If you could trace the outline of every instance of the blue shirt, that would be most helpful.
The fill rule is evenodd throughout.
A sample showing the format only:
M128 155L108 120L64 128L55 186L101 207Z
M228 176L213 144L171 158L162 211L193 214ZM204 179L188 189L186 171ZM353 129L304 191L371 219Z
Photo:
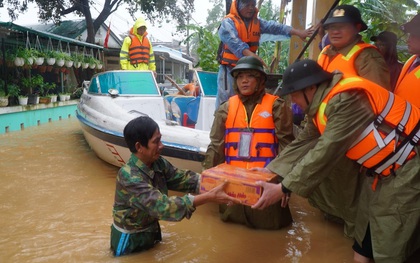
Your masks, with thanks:
M249 45L241 40L238 35L238 30L237 30L233 21L231 18L226 18L222 20L221 25L219 29L219 37L221 41L225 44L227 44L229 48L235 56L239 58L243 57L243 50L249 49ZM290 32L292 29L292 27L287 25L282 24L275 21L267 21L263 19L259 19L260 23L260 28L261 34L282 35L290 37Z

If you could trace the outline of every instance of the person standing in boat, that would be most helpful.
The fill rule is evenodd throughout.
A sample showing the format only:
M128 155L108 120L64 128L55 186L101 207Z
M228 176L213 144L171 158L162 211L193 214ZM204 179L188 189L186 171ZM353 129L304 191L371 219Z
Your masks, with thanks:
M261 61L253 56L244 56L239 60L231 72L234 81L233 85L236 95L229 98L227 102L223 103L216 112L210 135L211 141L207 149L205 159L202 164L204 169L208 169L217 165L224 163L244 168L265 167L270 161L274 159L281 150L294 139L293 132L292 113L291 109L283 99L265 92L265 86L266 76ZM289 207L282 208L280 201L262 211L253 209L246 205L220 206L221 217L222 221L244 224L251 228L264 229L279 229L290 224L292 220Z
M146 22L144 18L140 17L135 22L132 28L130 29L129 36L125 37L120 51L120 61L121 69L126 70L149 70L153 71L156 77L156 71L155 58L152 45L147 36L147 27Z
M222 20L218 33L221 41L217 56L218 62L220 63L217 82L218 87L216 101L216 110L222 103L235 94L232 87L233 79L231 75L231 71L241 57L246 56L253 56L258 59L266 66L262 59L256 54L259 44L261 34L280 35L287 37L294 35L299 37L303 40L311 36L314 31L312 27L306 30L297 29L287 25L281 24L275 21L267 21L258 17L258 9L256 6L256 0L234 0L232 2L229 14Z
M179 221L185 218L189 219L198 206L209 202L224 203L240 203L240 201L227 195L224 191L224 183L208 192L194 196L190 194L182 196L168 196L168 190L195 193L199 193L200 174L187 170L180 170L170 164L167 160L160 156L163 146L159 126L154 120L146 116L141 116L130 121L124 128L124 137L128 147L132 153L128 163L120 168L116 180L115 199L113 209L113 223L111 227L110 247L116 257L151 248L162 239L159 220Z

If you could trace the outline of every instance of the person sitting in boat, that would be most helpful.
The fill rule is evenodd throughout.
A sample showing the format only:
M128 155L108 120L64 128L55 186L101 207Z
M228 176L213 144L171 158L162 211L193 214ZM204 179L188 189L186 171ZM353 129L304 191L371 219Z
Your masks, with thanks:
M186 84L183 88L182 86L182 91L180 91L176 94L180 95L191 96L197 97L199 93L200 89L199 88L194 82Z
M152 45L147 36L147 27L145 19L140 17L135 22L132 28L130 29L129 36L125 37L120 51L120 61L121 69L126 70L150 70L154 72L156 78L156 71L155 58Z
M179 221L185 218L190 218L197 207L208 202L225 203L240 203L240 201L227 195L224 191L224 183L208 192L194 196L190 194L182 196L168 196L168 190L199 193L200 174L187 170L178 169L172 165L160 155L163 148L159 126L154 120L146 116L141 116L130 121L125 127L123 132L126 143L131 152L131 156L127 164L120 168L116 180L115 200L113 208L113 223L111 227L111 249L116 257L151 248L162 239L158 220Z
M243 56L231 72L234 79L233 87L236 95L229 98L226 102L222 103L216 112L213 124L210 133L210 143L207 149L205 159L202 164L203 169L208 169L222 163L226 163L243 168L265 167L284 148L294 139L293 132L293 118L291 108L283 99L265 92L265 83L267 76L264 71L262 61L252 56ZM289 207L281 207L281 201L263 210L256 210L244 205L220 206L221 219L225 221L244 224L251 228L266 229L279 229L290 224L292 219Z

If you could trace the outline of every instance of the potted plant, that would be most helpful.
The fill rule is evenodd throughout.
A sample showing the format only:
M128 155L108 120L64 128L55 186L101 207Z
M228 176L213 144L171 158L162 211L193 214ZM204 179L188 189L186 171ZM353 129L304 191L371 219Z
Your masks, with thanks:
M15 50L13 61L15 66L20 67L24 65L25 63L25 53L22 48L17 48L19 49Z
M23 48L21 47L17 49L16 56L24 59L24 64L29 66L33 64L38 54L38 51L32 48Z
M5 89L5 85L3 80L0 80L0 107L6 107L8 104L8 95L6 95Z
M48 83L47 81L46 86L47 91L48 89L47 96L51 98L51 102L57 102L57 94L55 93L56 85L56 84L52 82Z
M56 52L53 50L49 50L45 52L46 60L47 61L47 65L51 66L55 64L56 62Z
M55 102L57 98L57 95L51 95L53 92L56 86L56 84L54 83L45 82L40 85L40 103L44 103L46 104L51 103L49 102ZM55 98L54 101L53 100L53 98Z
M62 103L63 102L67 100L67 94L65 93L59 93L58 97L59 95L59 99Z
M39 66L43 65L45 60L46 55L44 51L36 50L34 52L35 59L34 63Z
M98 64L98 60L93 57L88 57L89 68L91 69L95 69L96 68Z
M90 59L90 57L85 56L84 58L83 56L82 68L85 69L89 67Z
M69 53L62 53L64 54L65 66L68 67L72 67L74 63L73 58Z
M76 68L80 68L82 65L83 59L83 55L81 54L73 54L72 57L73 62L73 66Z
M29 93L28 105L29 104L38 104L39 102L39 93L42 92L43 85L44 81L42 76L38 74L37 75L30 77L25 77L21 78L21 84ZM38 90L35 89L39 88L38 89Z
M67 57L67 54L62 52L56 52L55 55L56 60L56 64L59 68L60 67L64 66L66 57Z
M28 103L28 96L21 94L21 90L19 86L17 84L13 83L9 84L8 85L9 97L12 96L18 99L19 105L27 105Z

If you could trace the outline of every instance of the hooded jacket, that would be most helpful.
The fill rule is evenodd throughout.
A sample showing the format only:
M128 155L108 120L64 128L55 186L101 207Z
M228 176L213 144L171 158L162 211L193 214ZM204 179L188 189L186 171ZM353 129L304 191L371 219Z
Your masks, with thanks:
M120 61L121 69L128 70L147 70L156 71L155 59L153 50L152 45L149 41L147 37L147 31L141 36L137 34L137 29L144 25L147 29L147 26L144 18L138 18L134 24L130 31L130 36L125 37L120 53ZM138 61L140 63L131 63L131 59ZM145 51L149 54L140 54ZM148 44L149 48L146 48Z
M251 51L255 53L258 49L261 31L260 28L260 22L258 18L258 9L256 8L253 17L248 21L250 22L245 22L240 15L237 6L238 5L237 1L234 1L231 6L229 14L224 18L230 18L234 23L236 30L237 28L239 38L244 42L248 44ZM230 50L228 44L223 44L220 61L220 63L226 65L235 66L239 58Z

